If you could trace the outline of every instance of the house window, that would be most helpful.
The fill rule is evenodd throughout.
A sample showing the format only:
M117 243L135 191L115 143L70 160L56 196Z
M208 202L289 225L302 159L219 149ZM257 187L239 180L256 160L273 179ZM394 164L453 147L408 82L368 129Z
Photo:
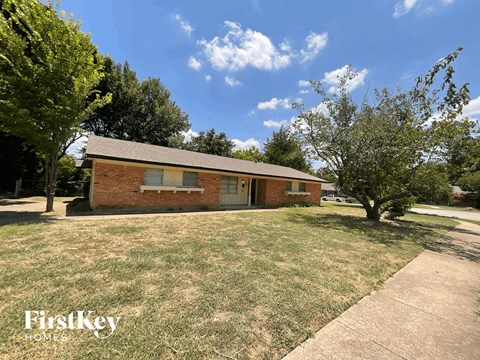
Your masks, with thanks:
M237 194L238 182L238 178L236 177L222 177L221 180L221 188L220 190L221 194Z
M197 174L196 172L192 172L184 171L183 174L182 186L189 187L196 187L197 185Z
M299 184L298 191L301 192L305 192L306 184L304 182L300 182Z
M285 192L286 191L292 191L292 183L291 181L287 181L286 184Z
M155 186L162 185L163 183L163 170L161 169L156 169L148 168L145 170L144 185L150 185Z

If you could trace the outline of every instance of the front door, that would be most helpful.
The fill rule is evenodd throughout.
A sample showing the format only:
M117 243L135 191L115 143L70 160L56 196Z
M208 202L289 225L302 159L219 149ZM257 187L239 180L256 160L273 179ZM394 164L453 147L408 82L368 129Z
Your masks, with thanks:
M252 179L251 184L250 199L250 203L251 205L255 205L257 201L256 199L257 195L257 183L256 179Z

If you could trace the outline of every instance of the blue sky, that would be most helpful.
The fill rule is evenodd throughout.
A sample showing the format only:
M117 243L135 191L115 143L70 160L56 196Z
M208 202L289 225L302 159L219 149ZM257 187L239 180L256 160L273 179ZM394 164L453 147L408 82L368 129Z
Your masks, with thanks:
M82 30L91 33L92 39L102 53L108 54L118 62L128 61L140 79L157 76L171 92L171 98L189 114L193 132L213 128L224 132L241 148L260 146L281 124L288 124L297 113L289 104L301 98L307 106L315 106L320 100L304 82L310 79L323 80L327 90L335 84L337 77L349 65L360 74L351 85L353 97L361 98L369 87L410 88L415 77L426 72L439 58L463 45L464 49L455 66L458 83L470 82L472 101L465 111L469 116L480 117L480 44L477 24L480 11L480 0L400 0L330 1L230 0L226 1L172 0L63 0L60 7L82 21Z

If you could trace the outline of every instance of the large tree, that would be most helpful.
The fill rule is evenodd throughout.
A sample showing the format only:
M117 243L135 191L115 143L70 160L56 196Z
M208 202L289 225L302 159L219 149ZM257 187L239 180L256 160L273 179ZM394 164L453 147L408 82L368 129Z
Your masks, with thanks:
M265 162L272 164L290 167L302 171L311 171L311 167L302 149L301 143L299 141L294 135L289 128L283 127L277 132L273 132L272 138L266 140L264 147L264 154Z
M235 144L228 139L227 135L223 132L216 134L215 129L211 129L206 131L200 131L197 136L192 137L190 141L184 144L184 149L208 154L230 157L232 156Z
M96 135L165 146L178 146L177 137L190 128L187 115L170 98L170 93L163 85L158 78L149 78L142 81L138 80L135 72L131 70L129 65L126 61L123 66L114 62L110 57L106 56L104 60L105 64L105 75L95 89L101 94L112 93L112 102L92 112L82 125L83 129Z
M47 199L46 212L53 211L58 160L75 137L81 123L92 110L103 105L108 100L108 96L96 96L93 100L87 101L92 92L93 87L99 82L102 76L103 60L92 43L89 36L80 30L80 24L71 17L67 20L63 13L59 16L52 2L45 5L38 1L26 0L3 0L0 4L0 37L2 44L0 58L0 125L3 130L22 138L36 149L45 161L46 191Z
M454 69L451 64L457 57L461 49L458 50L442 59L424 76L418 78L414 87L408 91L398 89L394 93L385 89L375 91L375 101L369 104L367 96L361 104L357 104L349 94L349 83L357 75L351 72L341 78L337 93L329 96L322 88L320 82L312 81L312 85L321 98L321 104L313 109L307 109L299 104L300 114L296 126L297 131L312 156L325 162L336 175L337 185L342 192L356 198L363 206L369 219L378 221L383 211L393 205L404 204L406 200L411 199L419 178L419 169L428 170L422 164L440 155L442 151L437 151L442 142L443 133L437 123L450 124L455 128L455 120L469 100L469 93L467 84L457 88L453 80ZM442 72L444 78L436 80Z

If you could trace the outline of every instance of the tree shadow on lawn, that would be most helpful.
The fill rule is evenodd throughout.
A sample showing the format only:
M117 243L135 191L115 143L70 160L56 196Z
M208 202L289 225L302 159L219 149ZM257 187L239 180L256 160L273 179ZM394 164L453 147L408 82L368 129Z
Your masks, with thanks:
M420 223L408 220L375 222L362 217L352 215L340 214L323 214L301 213L290 213L288 216L288 221L299 224L305 224L312 227L318 228L325 227L342 230L343 229L357 233L362 233L367 235L368 241L379 243L389 246L398 246L400 241L405 240L415 241L425 247L431 244L431 239L439 236L438 230L449 231L453 227L439 224L434 224Z
M48 222L59 221L59 219L48 215L44 215L44 212L30 211L2 211L0 214L0 227L7 225L16 224L22 225L26 224Z

